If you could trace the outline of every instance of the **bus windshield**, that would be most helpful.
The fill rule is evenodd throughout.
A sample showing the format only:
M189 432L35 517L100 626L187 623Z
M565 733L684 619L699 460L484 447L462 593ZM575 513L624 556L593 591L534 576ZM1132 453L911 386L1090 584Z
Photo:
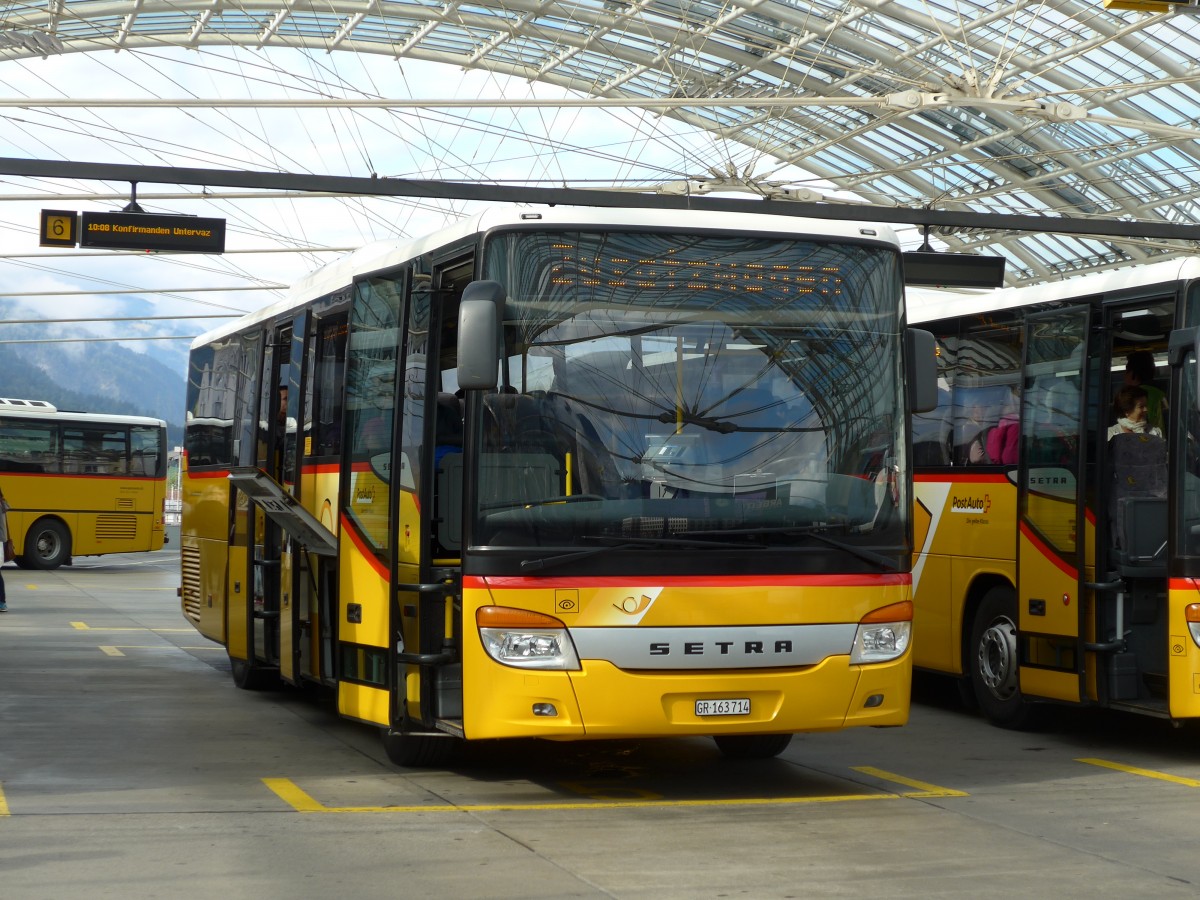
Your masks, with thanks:
M900 279L895 252L874 244L834 244L773 236L524 232L493 237L486 252L485 275L509 286L504 331L507 352L498 389L481 400L476 513L471 542L478 548L617 549L654 553L666 545L702 554L758 547L780 551L848 549L879 567L900 567L906 538L903 487L896 474L904 465L900 351Z

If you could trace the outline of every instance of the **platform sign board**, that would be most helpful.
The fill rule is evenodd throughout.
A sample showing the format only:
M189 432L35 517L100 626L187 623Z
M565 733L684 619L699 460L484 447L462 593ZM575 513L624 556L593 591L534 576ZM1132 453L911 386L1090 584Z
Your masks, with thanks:
M45 247L59 247L74 248L78 240L78 213L74 211L50 210L41 210L39 233L39 245Z
M226 219L124 212L84 212L82 214L79 235L79 246L91 248L208 253L224 253Z

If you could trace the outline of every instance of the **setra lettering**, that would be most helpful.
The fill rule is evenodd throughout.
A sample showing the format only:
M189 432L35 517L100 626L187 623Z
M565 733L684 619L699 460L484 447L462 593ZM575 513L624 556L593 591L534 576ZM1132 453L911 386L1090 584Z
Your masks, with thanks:
M769 655L789 654L793 652L793 642L789 639L777 639L769 648L766 642L758 640L750 640L743 642L740 651L741 655ZM710 643L694 641L684 641L680 650L683 655L696 656L712 652L724 656L732 655L736 642L725 640ZM669 656L672 652L671 642L650 642L649 647L649 654L653 656Z

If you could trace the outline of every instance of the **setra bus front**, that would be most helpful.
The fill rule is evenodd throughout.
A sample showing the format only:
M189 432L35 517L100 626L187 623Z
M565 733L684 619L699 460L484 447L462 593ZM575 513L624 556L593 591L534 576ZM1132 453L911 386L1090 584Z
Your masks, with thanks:
M712 735L730 756L771 756L783 750L793 733L906 723L910 696L911 497L906 456L906 353L898 260L894 245L865 237L840 242L774 237L745 241L745 259L728 242L693 240L693 270L672 282L667 265L643 278L639 289L614 289L616 259L649 258L646 247L620 247L610 235L558 240L558 265L544 264L556 278L538 278L537 266L490 269L507 282L475 281L462 295L457 330L457 398L442 397L447 416L461 415L461 439L437 462L438 501L431 519L436 553L462 568L432 571L458 592L411 637L425 652L398 655L408 674L406 716L387 736L394 760L412 761L422 724L476 739L533 736L560 739ZM517 234L487 259L536 259L546 240ZM430 642L430 619L442 618L445 629ZM675 248L671 265L687 264L686 252ZM571 270L586 259L586 276Z

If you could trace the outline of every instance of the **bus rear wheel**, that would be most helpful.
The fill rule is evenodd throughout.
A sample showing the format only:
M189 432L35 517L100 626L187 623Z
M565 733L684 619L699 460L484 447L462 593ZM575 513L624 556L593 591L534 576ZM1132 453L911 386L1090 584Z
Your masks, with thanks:
M776 757L785 750L792 740L792 734L765 734L763 735L722 735L713 737L714 742L725 757L732 759L764 759Z
M974 616L969 647L970 678L980 710L991 723L1004 728L1023 729L1034 726L1034 708L1021 694L1019 682L1019 656L1017 640L1017 601L1014 591L1007 587L994 587L985 594Z
M37 521L26 533L23 557L21 567L47 570L56 568L69 562L71 546L70 535L66 527L55 519L45 518Z

